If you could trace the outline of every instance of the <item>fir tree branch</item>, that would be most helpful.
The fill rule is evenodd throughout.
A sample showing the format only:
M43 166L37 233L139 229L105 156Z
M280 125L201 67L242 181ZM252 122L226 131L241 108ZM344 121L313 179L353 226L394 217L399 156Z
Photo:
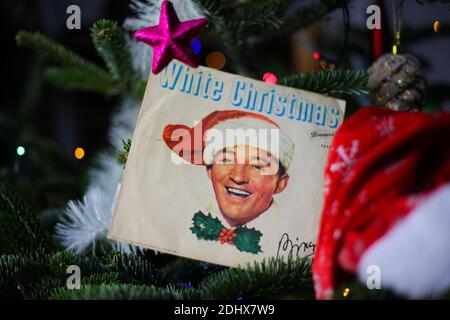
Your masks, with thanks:
M262 1L267 1L265 0L234 0L234 3L231 5L235 8L251 5L257 4L261 2Z
M220 41L227 56L238 73L250 75L251 71L248 55L248 41L252 35L257 35L261 33L261 30L274 30L278 29L282 22L279 16L281 6L279 0L262 0L243 3L229 1L213 0L194 0L203 10L209 19L209 29Z
M166 300L181 299L181 295L172 289L152 286L121 284L114 284L112 285L103 284L99 285L82 285L81 290L69 290L66 288L56 289L50 297L50 300L131 300Z
M114 272L118 272L121 276L123 280L128 283L145 284L156 284L160 283L160 275L158 269L145 259L143 256L131 254L127 254L115 252L111 252L105 259L105 263L109 270Z
M42 54L61 66L83 70L97 79L102 79L108 82L111 78L109 74L102 68L86 60L79 55L53 40L37 32L34 33L22 31L17 34L16 39L18 45L32 48L38 53Z
M238 44L239 45L245 44L250 36L261 33L261 30L278 30L282 24L282 20L279 16L281 4L279 0L261 0L259 1L253 1L251 5L241 6L234 9L233 22L233 31Z
M331 96L354 95L364 94L367 93L367 81L368 77L366 71L340 70L336 70L331 72L319 71L321 72L304 73L292 75L279 80L278 84L327 95Z
M99 20L90 31L97 50L104 60L110 70L111 74L95 64L88 61L79 55L53 40L39 33L34 33L22 31L17 34L16 41L19 46L26 46L45 56L63 68L54 68L47 70L45 76L53 84L71 90L95 91L105 94L116 94L122 91L141 100L145 90L146 82L140 80L135 73L131 63L131 58L123 32L116 22L105 20ZM120 88L116 85L120 83Z
M208 17L210 26L215 32L220 33L228 31L233 39L238 43L244 43L250 35L260 33L261 29L278 29L282 23L279 16L281 5L280 0L261 0L228 2L219 0L193 0L201 6Z
M122 140L122 150L118 153L116 157L118 162L122 165L125 166L131 146L131 139L126 139L128 140Z
M29 300L47 300L56 289L54 288L61 288L66 286L67 279L60 276L51 275L47 275L38 281L30 285L28 297Z
M52 243L49 235L45 233L40 224L35 213L16 193L13 189L13 187L5 182L0 182L0 244L0 254L18 254L27 252L31 250L36 250L44 248L48 249L52 248Z
M242 51L238 46L232 31L228 17L231 14L227 10L222 0L194 0L198 5L202 7L205 14L208 18L208 29L218 37L223 46L226 53L237 72L245 74L248 73L248 68L245 64L245 60L241 59L242 55Z
M0 258L0 296L6 296L7 291L9 287L13 284L14 279L14 275L20 271L27 262L27 258L17 255L2 255Z
M264 297L294 289L310 294L309 298L311 298L312 292L312 281L310 271L310 258L285 260L272 258L256 264L248 265L248 269L243 269L231 268L213 275L209 277L202 282L197 290L187 290L183 291L184 297L191 299L237 299L241 297L245 298Z
M94 274L108 272L109 270L107 267L103 266L100 260L94 256L86 256L80 255L68 250L65 250L54 253L49 260L49 264L51 272L56 275L65 276L66 274L67 267L71 265L75 265L79 266L81 270L83 275L92 275Z
M145 92L147 85L147 80L141 80L137 78L131 81L130 90L129 90L132 95L137 99L140 101L141 101L145 93Z
M108 273L96 274L90 275L81 279L81 282L86 285L98 285L107 284L105 285L119 284L120 273L116 272L106 272Z
M188 258L177 257L175 260L165 265L162 270L164 283L176 285L177 288L183 288L183 289L196 287L200 282L204 280L205 276L224 270L226 267L209 263L196 261Z
M273 30L268 32L261 33L261 39L266 40L266 41L278 36L289 34L309 25L310 24L322 18L327 15L331 12L348 4L353 0L316 0L315 3L304 6L292 13L285 19L283 21L282 25L277 30Z
M113 79L97 78L81 69L73 68L62 68L52 67L54 68L49 68L45 71L44 76L47 81L56 86L69 90L93 91L107 95L116 94L117 92L117 87Z
M122 84L126 90L133 90L134 86L133 81L137 81L139 79L133 69L130 52L127 44L123 30L118 26L117 22L103 19L96 22L91 29L91 36L94 44L99 54L103 59L109 70L112 75L113 79Z
M0 298L26 297L26 292L30 287L30 283L42 278L49 270L48 261L50 256L44 253L41 250L33 251L23 253L22 255L0 255Z

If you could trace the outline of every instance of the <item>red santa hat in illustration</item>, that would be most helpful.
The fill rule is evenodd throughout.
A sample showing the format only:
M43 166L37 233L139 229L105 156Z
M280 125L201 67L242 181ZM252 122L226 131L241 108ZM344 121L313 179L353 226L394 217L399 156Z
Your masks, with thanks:
M166 126L163 131L163 139L170 149L185 160L190 163L198 165L212 165L216 153L228 147L233 147L237 145L245 145L269 152L279 160L281 165L287 170L289 168L295 149L295 145L291 138L287 136L277 123L262 115L254 113L235 110L225 110L221 111L214 111L198 122L192 127L181 124L170 124ZM229 130L232 130L231 136L237 139L228 139L227 134L231 135ZM276 135L271 134L275 128ZM249 130L254 130L252 135Z
M376 271L382 289L391 289L398 294L413 298L435 297L450 286L450 113L398 112L376 108L364 108L351 117L338 129L332 144L325 172L325 196L317 247L312 268L316 297L320 299L331 299L338 288L356 274L363 284L371 283Z

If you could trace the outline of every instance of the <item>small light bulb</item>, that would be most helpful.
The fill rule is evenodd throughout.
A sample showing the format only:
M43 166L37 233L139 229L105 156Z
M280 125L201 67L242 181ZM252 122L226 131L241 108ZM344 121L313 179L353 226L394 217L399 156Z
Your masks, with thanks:
M437 20L436 20L433 25L433 28L436 34L439 30L440 22Z
M350 289L349 288L345 288L343 292L343 296L346 297L347 297L350 291Z
M191 42L191 46L195 53L196 54L198 55L200 53L202 46L201 42L198 39L194 38Z
M22 146L18 146L16 150L17 155L22 156L24 155L26 151L24 147Z
M278 80L277 76L275 74L268 72L263 75L263 81L270 84L276 84Z
M85 155L85 152L83 148L79 147L77 147L74 152L75 158L79 160L83 159Z
M395 44L394 44L392 49L392 53L395 55L397 55L398 49L397 45Z

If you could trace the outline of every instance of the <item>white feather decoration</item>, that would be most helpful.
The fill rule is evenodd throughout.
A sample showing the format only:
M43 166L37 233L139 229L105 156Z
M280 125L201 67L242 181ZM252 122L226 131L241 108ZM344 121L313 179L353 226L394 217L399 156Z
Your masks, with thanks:
M66 212L67 214L56 227L56 236L67 249L80 253L86 251L89 247L95 253L95 245L97 240L105 234L110 221L110 215L107 214L111 209L111 200L108 194L103 193L99 188L93 188L86 193L82 201L69 201Z
M91 183L82 201L69 201L65 214L55 228L55 233L56 237L68 250L72 250L78 253L82 253L90 250L94 253L98 243L105 244L114 250L125 252L135 252L142 249L121 242L105 239L111 222L115 197L117 191L117 187L121 179L123 168L117 161L114 153L109 153L105 152L98 155L96 168L91 169L89 174ZM126 100L122 104L119 112L113 116L109 133L110 143L119 151L122 147L122 140L132 137L134 126L137 118L139 103L131 100ZM101 250L106 248L101 245Z

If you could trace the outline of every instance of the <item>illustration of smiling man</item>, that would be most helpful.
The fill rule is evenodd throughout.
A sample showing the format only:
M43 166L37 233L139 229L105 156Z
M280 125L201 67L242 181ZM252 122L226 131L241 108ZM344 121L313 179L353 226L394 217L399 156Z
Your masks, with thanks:
M294 151L295 146L291 139L285 135L275 122L261 115L243 111L229 110L225 111L215 111L191 128L183 125L169 125L164 128L163 138L170 149L189 163L205 166L207 175L211 181L215 195L215 199L208 208L206 214L201 211L194 214L193 225L190 229L198 239L214 241L235 246L239 251L256 254L263 251L260 244L262 232L249 225L263 215L274 215L275 200L274 195L281 193L287 187L289 179L288 170Z

